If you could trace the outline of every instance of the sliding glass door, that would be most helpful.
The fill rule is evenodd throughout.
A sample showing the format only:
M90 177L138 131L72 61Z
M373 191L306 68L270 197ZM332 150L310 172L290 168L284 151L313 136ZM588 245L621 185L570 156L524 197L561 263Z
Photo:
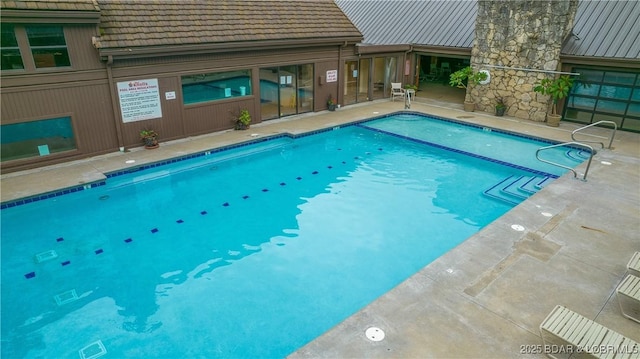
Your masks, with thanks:
M313 111L313 106L314 93L313 86L313 64L304 64L302 65L292 65L260 69L260 96L262 120L267 120Z

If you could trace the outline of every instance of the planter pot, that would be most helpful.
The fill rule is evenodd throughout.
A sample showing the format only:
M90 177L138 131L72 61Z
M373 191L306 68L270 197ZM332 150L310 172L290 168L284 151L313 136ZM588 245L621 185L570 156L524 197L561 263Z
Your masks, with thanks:
M473 112L475 108L475 103L473 102L469 102L465 101L464 104L464 111L471 112Z
M156 137L146 137L143 139L144 141L145 148L150 149L156 148L160 145L159 144Z
M237 124L236 122L235 129L238 130L245 130L250 128L250 124L246 124L246 125L240 122L238 122Z
M506 107L496 107L496 116L504 116L505 111L506 109Z
M331 111L335 111L336 107L336 105L334 104L330 104L332 105L328 105L328 110Z
M561 119L561 116L559 115L547 115L547 125L553 127L558 127Z

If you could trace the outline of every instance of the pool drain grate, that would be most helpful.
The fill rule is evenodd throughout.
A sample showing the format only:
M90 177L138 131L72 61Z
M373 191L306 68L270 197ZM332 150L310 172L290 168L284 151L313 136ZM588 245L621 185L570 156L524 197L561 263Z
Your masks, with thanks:
M375 327L371 327L367 329L366 328L365 334L368 339L376 342L381 341L385 338L385 334L383 330L379 328Z
M78 299L79 299L75 290L76 289L74 289L55 295L54 298L56 302L59 306L72 302Z
M36 263L40 263L57 258L58 256L57 252L54 250L47 250L49 251L42 252L35 255L35 257Z
M79 354L82 359L94 359L104 355L108 352L107 351L103 343L99 340L90 344L79 350Z

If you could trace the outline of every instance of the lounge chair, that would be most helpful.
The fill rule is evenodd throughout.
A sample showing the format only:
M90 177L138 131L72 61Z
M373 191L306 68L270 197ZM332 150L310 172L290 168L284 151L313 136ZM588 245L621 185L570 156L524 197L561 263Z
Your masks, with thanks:
M635 253L630 260L627 265L627 269L629 273L635 275L636 277L640 277L640 252L635 252Z
M581 315L558 304L540 325L540 331L546 354L553 358L566 358L576 353L580 356L590 355L597 358L612 357L623 357L622 353L631 358L640 358L640 344Z
M616 293L619 305L623 316L640 323L640 277L637 277L629 273L616 289Z
M404 98L405 94L405 90L402 88L402 84L400 83L391 83L391 97L393 102L395 99L395 97L400 97Z

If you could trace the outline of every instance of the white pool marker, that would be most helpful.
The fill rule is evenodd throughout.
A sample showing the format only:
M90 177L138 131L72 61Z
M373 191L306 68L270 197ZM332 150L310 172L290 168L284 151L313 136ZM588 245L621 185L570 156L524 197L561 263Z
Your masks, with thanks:
M512 225L511 226L511 227L513 230L521 232L525 230L525 227L521 226L523 225L514 224Z
M257 137L261 135L257 133L253 133L249 136L253 137Z
M552 217L552 214L548 212L541 212L541 216L542 215L546 217Z
M56 251L54 250L47 250L49 251L42 252L35 255L35 257L36 263L40 263L57 258L58 256Z
M379 114L379 112L378 111L374 111L373 114Z
M103 343L99 340L92 343L79 350L80 358L85 359L94 359L104 355L108 352L107 351Z
M124 162L127 164L131 164L137 162L134 160L128 160Z
M78 299L79 299L75 290L76 289L74 289L55 295L54 298L56 302L59 306L72 302Z
M450 268L445 271L450 274L451 274L455 271L454 270Z
M606 165L610 165L613 163L606 161L601 161L601 164Z
M379 328L375 327L371 327L367 329L366 328L365 334L368 339L372 341L378 342L383 340L385 338L385 334L383 330Z

